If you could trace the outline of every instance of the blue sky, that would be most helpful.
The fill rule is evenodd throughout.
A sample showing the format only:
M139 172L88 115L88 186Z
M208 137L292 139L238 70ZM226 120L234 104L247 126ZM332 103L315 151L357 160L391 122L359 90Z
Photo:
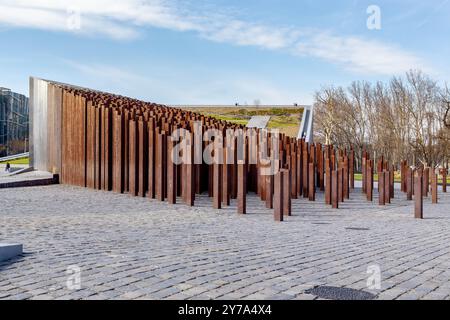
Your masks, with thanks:
M337 1L213 0L124 0L118 1L88 0L0 0L0 85L28 95L28 79L30 75L84 86L165 104L252 104L256 98L264 104L308 104L312 102L314 92L326 85L348 85L354 80L387 80L394 75L401 75L409 69L421 69L440 82L448 82L450 71L450 0L411 0L369 1L347 0ZM381 30L369 30L367 8L372 5L379 6L381 15Z

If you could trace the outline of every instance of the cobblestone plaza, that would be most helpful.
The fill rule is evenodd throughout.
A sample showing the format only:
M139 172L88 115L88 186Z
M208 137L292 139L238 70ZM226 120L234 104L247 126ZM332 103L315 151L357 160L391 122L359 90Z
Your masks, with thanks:
M75 187L57 185L53 186L21 189L5 189L1 191L0 240L24 243L24 255L14 260L0 263L0 299L284 299L319 299L306 291L319 286L331 286L363 290L373 294L376 299L450 299L450 195L440 193L440 203L432 206L430 199L425 199L424 206L425 220L413 219L413 202L407 202L400 192L389 206L379 208L375 193L374 203L367 202L360 189L353 191L350 201L341 204L340 210L334 210L324 204L322 192L318 194L316 203L304 199L293 200L293 216L281 223L274 223L272 214L256 196L248 196L248 215L236 215L236 202L221 210L211 209L211 199L205 195L197 199L195 208L191 208L181 204L173 206L143 198ZM375 266L381 271L380 289L368 288L369 270ZM80 288L69 289L70 270L75 266L79 269Z

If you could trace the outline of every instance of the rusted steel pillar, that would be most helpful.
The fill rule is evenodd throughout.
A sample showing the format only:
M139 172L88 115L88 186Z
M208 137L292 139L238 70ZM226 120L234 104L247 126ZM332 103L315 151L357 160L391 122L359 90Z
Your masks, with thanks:
M167 139L168 152L167 159L167 199L169 204L175 204L177 197L177 169L175 164L173 160L174 160L173 155L173 151L175 144L171 136L168 136Z
M238 201L238 213L241 214L245 214L247 213L246 206L247 184L247 166L245 162L246 161L239 161L238 164L238 171L237 169L238 175L237 197Z
M385 190L384 192L385 186L385 173L381 171L379 171L378 174L378 185L379 201L379 205L385 206L383 205L387 204L385 202Z
M194 138L194 134L191 132L187 133L188 137L187 144L187 154L185 160L185 187L183 191L185 194L185 201L188 206L194 206L195 200L195 192L196 188L195 183L195 165Z
M138 162L139 158L138 139L138 133L137 122L134 120L130 120L129 127L129 191L130 195L134 196L138 196L138 166L139 166Z
M338 200L339 195L339 191L338 174L338 170L334 170L332 171L331 192L331 196L332 208L337 209L339 208L339 198Z
M406 186L407 200L410 201L412 200L413 191L414 175L413 169L409 167L406 171Z
M349 166L350 184L350 188L353 190L355 188L354 181L354 175L355 161L354 150L352 149L350 153Z
M428 197L429 189L429 182L430 172L430 168L425 168L423 172L423 195L424 197Z
M216 162L213 166L213 172L214 170L213 177L213 205L214 209L220 209L222 208L221 203L222 205L221 197L222 199L222 171L221 169L222 165L217 163Z
M271 209L273 209L273 203L274 183L274 176L272 175L268 175L264 177L266 182L265 187L266 193L265 200L266 204L266 208Z
M274 220L278 222L284 221L283 220L283 215L284 211L283 207L284 201L283 202L284 188L284 184L283 177L284 179L284 174L280 171L275 175L274 182L275 186L274 187L274 202L273 206L274 212Z
M391 196L390 189L390 172L386 170L384 172L384 190L385 194L384 199L386 204L390 204L391 203L391 199L390 194Z
M223 169L223 184L222 190L223 188L222 204L226 206L230 206L231 192L231 165L227 163L227 149L223 148L224 157L224 161L222 169Z
M349 160L347 156L345 154L344 158L343 173L343 191L345 199L349 199L350 198L349 185Z
M324 153L321 144L318 144L317 156L318 162L317 161L318 171L318 181L320 190L323 191L325 190L324 185Z
M138 126L139 134L138 132L139 140L139 166L138 195L145 198L148 187L148 150L146 147L148 144L147 138L148 140L147 123L141 120L138 122Z
M156 189L155 184L155 128L155 123L153 117L149 122L148 146L148 195L147 193L148 198L154 199L156 194L155 189Z
M447 191L447 177L448 171L447 173L447 168L444 168L442 171L442 180L443 178L442 189L443 193L446 193Z
M328 157L325 161L325 204L330 205L331 205L332 181L332 173L331 169L330 160Z
M366 188L367 200L371 202L373 201L373 169L372 160L370 160L366 163L367 173L367 184Z
M159 201L165 201L165 173L164 175L166 164L165 160L166 144L167 139L164 132L157 135L156 158L156 174L155 178L156 184L156 196ZM131 176L131 169L130 174ZM130 182L131 184L131 179ZM131 190L131 185L130 188Z
M366 177L366 161L367 161L366 157L366 153L367 152L363 151L362 164L362 192L365 193L366 191L366 184L367 186Z
M394 176L395 170L394 166L392 166L390 172L390 198L393 199L395 198L395 191L394 187L395 183L395 178Z
M309 166L308 168L309 162L309 151L308 144L304 142L303 149L303 157L302 161L303 167L303 174L302 172L303 178L303 197L308 199L309 195L309 189L308 191L309 185Z
M407 161L405 160L404 159L401 163L401 191L403 192L407 192L407 174L408 170Z
M338 196L339 202L344 202L343 184L343 169L341 168L337 170L338 172Z
M294 144L294 149L291 154L290 171L289 169L290 175L291 195L292 199L296 199L298 198L297 185L297 150Z
M309 201L315 201L315 171L315 167L314 163L309 163L309 180L308 193Z
M432 172L431 173L431 184L432 202L433 204L437 204L438 202L438 176L434 171Z
M292 184L291 175L289 171L290 170L283 169L281 172L283 176L283 186L284 184L283 191L284 189L283 196L283 215L286 216L291 216L292 208L291 198L291 194L289 191L291 188L291 182Z
M419 174L415 177L415 218L418 219L423 219L423 189L424 191L423 184L423 176Z
M298 196L302 196L303 191L302 182L303 184L302 165L302 145L300 141L300 139L297 143L297 174L296 178L297 182L297 194Z
M113 157L113 191L117 193L124 193L124 134L124 118L122 114L118 115L116 113L114 124L113 146L114 150ZM91 184L88 185L88 187L94 188L94 172L92 172L92 177ZM96 110L92 109L92 115L95 121L95 111ZM92 129L94 140L95 138L94 126ZM96 141L91 141L88 143L93 145ZM95 150L93 147L92 150L95 155ZM94 154L92 159L94 160ZM94 169L94 166L91 167Z

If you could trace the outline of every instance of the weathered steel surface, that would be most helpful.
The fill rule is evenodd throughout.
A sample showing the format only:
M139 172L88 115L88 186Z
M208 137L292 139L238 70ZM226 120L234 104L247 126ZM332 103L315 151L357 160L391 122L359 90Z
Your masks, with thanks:
M292 211L291 200L302 196L314 202L317 191L325 191L325 204L338 208L340 202L350 198L350 192L354 187L354 176L356 164L355 151L317 144L308 143L303 139L295 139L282 134L256 129L251 129L191 112L123 97L55 83L46 83L41 95L46 111L47 125L45 129L33 128L36 133L44 135L48 153L36 148L36 161L52 165L48 170L60 171L62 183L151 198L175 204L179 196L186 205L193 206L196 194L207 193L212 199L214 209L232 205L231 199L237 199L237 211L241 214L247 213L246 197L249 192L256 192L267 207L276 211L276 219L280 221ZM379 177L379 205L388 204L394 196L394 166L381 157L376 166ZM362 165L362 189L369 201L373 201L374 172L375 164L365 149L357 163ZM407 192L407 199L411 199L414 192L413 170L402 160L400 167L402 191ZM214 150L222 150L224 162L211 164L206 162L202 156L211 143L218 146ZM203 133L213 128L224 135L228 129L236 136L218 143L220 139L203 142ZM262 160L275 155L279 156L275 166L281 170L275 175L262 174L268 165ZM179 152L184 163L174 163L173 151L182 141L187 147ZM238 132L244 136L244 156L238 159ZM421 192L427 195L429 181L429 169L425 169ZM432 200L437 202L437 178L432 174L431 181ZM179 140L172 140L172 133L177 129L183 130ZM442 170L440 174L445 178L447 171ZM56 141L56 145L50 145L50 141ZM194 135L199 129L200 137ZM277 146L271 139L276 138ZM443 184L443 192L447 187Z

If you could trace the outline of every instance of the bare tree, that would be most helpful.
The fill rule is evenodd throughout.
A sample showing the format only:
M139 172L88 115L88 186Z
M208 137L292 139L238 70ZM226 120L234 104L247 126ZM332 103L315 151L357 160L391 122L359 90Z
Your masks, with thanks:
M387 160L397 163L404 159L412 159L415 165L435 166L441 163L447 163L450 158L450 92L448 88L440 89L436 82L420 71L410 71L403 77L394 77L387 83L378 82L374 85L366 82L353 82L346 90L341 87L326 87L315 93L315 118L317 139L326 144L336 144L342 147L353 147L361 157L363 149L373 153L375 157L384 155Z

